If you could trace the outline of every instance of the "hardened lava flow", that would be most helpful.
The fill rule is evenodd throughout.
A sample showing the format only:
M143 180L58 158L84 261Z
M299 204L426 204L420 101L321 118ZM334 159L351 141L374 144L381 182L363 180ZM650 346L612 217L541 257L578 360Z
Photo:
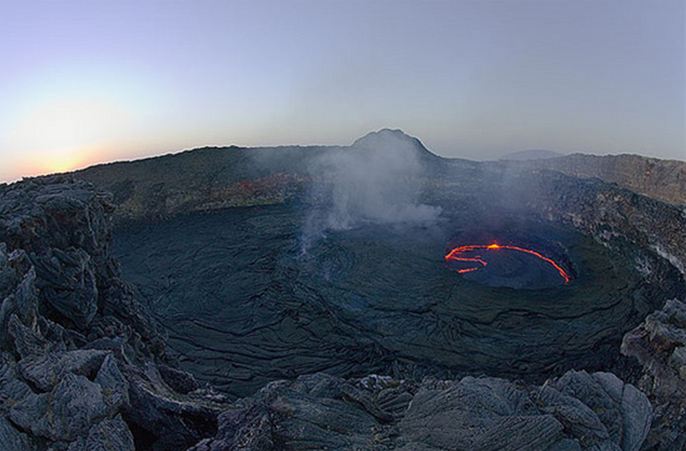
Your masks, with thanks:
M552 266L559 274L567 285L571 280L571 275L560 265L550 258L545 256L537 251L530 249L512 245L503 245L495 243L487 244L465 245L454 248L444 256L446 262L470 262L478 265L457 269L456 272L462 274L472 272L486 267L488 264L487 260L481 255L474 255L474 251L484 250L488 252L498 252L503 250L520 252L532 255Z

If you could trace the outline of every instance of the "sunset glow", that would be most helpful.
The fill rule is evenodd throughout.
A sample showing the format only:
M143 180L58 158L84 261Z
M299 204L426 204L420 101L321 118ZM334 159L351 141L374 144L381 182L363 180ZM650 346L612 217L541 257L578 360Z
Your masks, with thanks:
M441 156L491 160L517 150L548 149L560 153L637 153L667 158L684 159L684 75L683 2L547 2L543 1L499 2L458 1L450 2L333 2L301 1L289 6L273 0L184 2L134 1L99 2L74 0L46 2L2 2L0 15L0 183L49 170L163 154L201 146L263 146L287 144L345 144L373 129L399 128L424 138L427 147Z

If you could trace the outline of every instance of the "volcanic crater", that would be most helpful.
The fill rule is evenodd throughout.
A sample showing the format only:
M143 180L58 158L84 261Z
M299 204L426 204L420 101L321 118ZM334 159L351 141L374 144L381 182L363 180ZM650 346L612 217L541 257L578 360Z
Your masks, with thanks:
M216 198L205 211L189 207L167 219L124 221L115 233L114 248L126 279L132 281L150 303L151 311L166 329L183 368L235 398L250 395L269 382L321 371L346 378L376 373L417 380L426 376L453 378L471 374L523 379L537 383L570 369L609 370L631 379L632 366L619 352L622 336L668 299L684 294L683 278L668 261L623 235L578 223L576 210L589 204L578 192L597 198L596 187L561 175L435 157L416 139L395 131L386 130L363 137L348 148L230 150L219 174L273 180L257 187L238 178L234 186L247 187L257 202L218 211ZM345 217L344 227L331 226L331 218ZM394 211L408 214L389 221ZM434 214L427 220L416 220L426 212Z
M8 437L27 448L91 449L104 442L118 449L411 449L680 449L684 446L686 382L685 294L686 240L683 209L615 185L527 165L439 158L401 131L381 130L344 147L210 148L145 160L92 167L70 175L31 179L0 187L0 345L0 443Z
M499 227L478 226L476 204L458 211L444 203L442 219L430 224L365 224L345 230L328 230L303 252L303 226L309 206L292 202L280 205L237 208L209 213L191 213L163 221L133 224L116 231L114 251L122 265L124 277L138 287L169 334L171 347L178 353L183 368L235 397L249 396L270 381L323 371L340 377L360 377L372 373L419 380L428 375L446 378L469 374L519 378L538 383L573 368L630 372L618 349L623 335L665 300L684 291L670 264L618 239L611 248L565 224L531 219L505 211L498 214ZM649 259L654 284L636 269L635 259Z

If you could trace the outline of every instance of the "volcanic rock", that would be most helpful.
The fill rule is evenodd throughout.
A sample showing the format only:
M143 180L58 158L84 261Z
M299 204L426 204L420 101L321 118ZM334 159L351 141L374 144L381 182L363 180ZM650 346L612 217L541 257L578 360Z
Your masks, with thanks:
M636 388L607 373L572 372L538 387L519 385L502 379L466 377L458 381L441 381L428 379L419 384L377 376L354 380L345 380L321 374L300 377L294 382L279 381L269 384L255 396L237 403L241 406L219 416L219 431L215 438L201 441L192 451L289 449L416 449L431 450L454 449L639 449L646 435L651 417L650 403ZM393 405L394 415L388 412L388 405Z
M227 406L222 402L223 398L211 392L201 392L186 394L178 393L165 383L156 365L148 362L142 366L126 366L124 373L129 385L129 404L124 409L125 417L139 427L158 437L158 447L165 449L173 449L181 444L189 445L211 434L217 428L217 417Z
M50 393L31 394L10 408L9 417L12 422L35 435L55 441L70 441L76 439L96 421L104 418L107 414L107 405L105 404L101 388L84 377L71 374L66 374Z
M121 408L129 406L129 384L122 374L116 359L113 355L109 354L105 358L95 377L94 382L102 388L106 404L111 411L119 411Z
M93 264L85 250L69 251L56 250L50 250L43 256L34 258L39 278L41 282L38 287L42 295L50 305L60 313L71 320L79 329L85 329L96 314L97 310L98 295Z
M217 414L222 410L222 398L197 389L191 376L171 368L164 351L163 340L132 289L120 279L117 265L109 252L112 210L107 196L96 192L90 185L65 178L37 179L0 188L0 347L0 437L3 449L32 449L36 446L74 450L147 448L173 449L194 443L215 431ZM171 382L186 393L178 393L163 382L156 369L158 362ZM200 415L201 428L195 420Z
M686 427L686 368L683 357L686 344L686 303L675 299L667 302L664 308L649 315L641 325L625 335L621 349L623 354L636 358L642 366L642 374L638 385L649 397L655 408L655 417L647 442L648 447L662 450L675 449L684 449L686 445L686 436L683 432Z
M127 425L123 420L121 416L118 415L112 419L107 419L102 421L91 427L85 437L82 436L70 444L66 451L109 451L113 450L122 451L131 451L135 449L133 437Z
M35 447L27 435L17 430L10 422L3 418L0 418L0 444L2 444L4 449L15 451L33 451Z
M91 350L75 350L73 351L65 351L27 357L19 361L19 370L24 379L30 382L41 391L48 391L61 380L67 373L71 373L86 376L94 375L100 366L108 352Z

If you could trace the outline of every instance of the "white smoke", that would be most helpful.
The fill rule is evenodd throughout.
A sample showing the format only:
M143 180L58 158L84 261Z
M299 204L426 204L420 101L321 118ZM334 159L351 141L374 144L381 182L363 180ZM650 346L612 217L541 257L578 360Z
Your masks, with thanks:
M329 151L316 160L309 170L315 182L313 188L314 209L308 217L305 227L305 239L310 241L328 230L350 229L364 224L421 223L434 222L441 213L441 208L420 203L422 184L425 180L426 160L434 157L425 150L419 141L398 131L383 130L368 135L355 142L352 147Z

